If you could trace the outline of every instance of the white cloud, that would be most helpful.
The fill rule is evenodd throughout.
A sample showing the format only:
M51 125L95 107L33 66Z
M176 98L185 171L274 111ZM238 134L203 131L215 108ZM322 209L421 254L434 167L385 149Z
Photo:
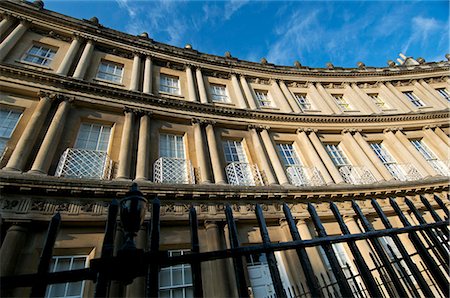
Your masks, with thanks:
M411 21L411 34L408 39L402 47L402 52L406 54L411 45L415 43L419 43L423 46L428 42L430 35L433 35L435 33L441 33L444 35L448 30L448 24L444 23L445 22L440 22L433 18L428 18L421 16L415 16Z
M250 2L250 0L230 0L230 1L225 3L224 12L224 19L227 20L231 18L233 14L239 10L241 8Z

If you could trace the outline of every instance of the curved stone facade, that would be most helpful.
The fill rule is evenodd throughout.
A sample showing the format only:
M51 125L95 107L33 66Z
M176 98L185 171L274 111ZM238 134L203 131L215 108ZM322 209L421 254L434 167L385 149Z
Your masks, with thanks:
M395 226L402 226L388 202L393 196L413 222L404 200L411 199L427 220L433 220L420 199L426 197L442 217L448 204L449 140L450 62L430 62L405 56L399 65L390 63L388 67L370 67L363 64L351 69L329 65L325 68L310 68L297 63L292 67L243 61L228 54L221 57L198 52L190 46L179 48L157 42L145 35L133 36L104 27L95 20L79 20L46 10L38 5L13 1L1 1L0 78L1 203L2 232L6 232L1 249L2 275L34 272L49 217L59 210L64 223L55 248L55 255L65 256L82 255L89 259L100 256L107 203L113 198L121 198L133 180L138 182L142 192L149 197L156 195L162 200L162 247L171 250L189 249L188 210L191 204L196 207L201 225L201 251L227 248L224 205L232 204L242 244L261 243L254 217L254 203L262 204L272 242L283 242L291 240L281 207L281 203L289 203L302 237L307 239L316 236L305 204L314 203L329 235L341 234L329 208L329 202L336 202L354 234L364 231L354 218L351 201L356 199L375 228L383 228L370 204L373 197L381 204ZM218 261L203 265L204 280L224 280L220 283L204 282L205 297L237 296L229 263ZM305 279L294 253L288 251L276 254L284 285L299 295ZM312 248L307 252L314 262L317 276L324 275L323 286L332 281L322 251ZM111 296L143 296L143 280L137 280L130 286L113 285ZM368 256L372 249L365 240L359 246L372 270L375 266ZM138 235L138 246L144 247L147 240L145 230ZM93 296L93 285L87 282L83 288L85 296ZM351 257L350 249L343 244L340 253ZM27 289L17 289L12 295L25 296ZM408 244L409 253L419 260L412 245ZM247 282L252 289L252 273L247 273ZM430 286L436 296L445 294Z

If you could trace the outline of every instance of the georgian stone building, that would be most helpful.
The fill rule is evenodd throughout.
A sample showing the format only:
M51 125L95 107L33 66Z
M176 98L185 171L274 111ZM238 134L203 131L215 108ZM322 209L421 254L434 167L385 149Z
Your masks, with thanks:
M232 204L242 246L262 242L254 213L254 203L262 204L272 242L291 241L280 203L289 203L303 240L317 237L305 204L314 203L329 235L342 234L329 209L329 202L336 202L352 234L365 232L351 207L351 201L356 200L376 230L384 228L369 201L375 197L395 228L403 226L388 203L389 198L394 197L412 224L418 223L404 202L405 198L411 200L429 222L434 221L422 202L424 197L443 219L446 207L438 205L438 198L448 207L450 66L449 61L431 62L404 56L396 63L390 61L387 67L370 67L358 62L357 68L341 68L328 64L326 68L311 68L296 62L293 67L274 65L264 59L259 63L242 61L228 53L221 57L198 52L190 45L179 48L154 41L145 33L134 36L106 28L96 18L80 20L46 10L40 2L0 1L0 154L1 276L35 272L49 220L56 211L61 213L63 221L54 251L52 271L89 266L89 260L100 256L108 202L123 197L132 181L137 181L145 196L157 195L161 200L161 248L180 255L190 248L188 209L192 203L199 214L201 252L229 247L224 205ZM205 297L237 297L232 267L228 261L215 261L202 264ZM284 288L292 298L308 291L298 259L293 251L275 253ZM160 289L163 297L188 297L193 294L189 265L162 269ZM246 259L248 288L256 298L274 294L264 255L255 255ZM321 285L333 292L333 276L322 250L308 247L308 253ZM92 282L49 286L48 297L91 297L94 290ZM435 296L444 296L404 233L401 238ZM358 246L385 295L393 294L375 269L377 265L370 242L358 241ZM358 276L347 244L334 244L333 248L345 273L357 275L352 281L358 284ZM140 297L144 292L144 281L141 277L128 286L113 283L110 296ZM147 232L143 226L137 237L137 246L146 248ZM382 242L393 247L390 258L401 257L388 236ZM15 289L11 296L26 296L30 289ZM118 229L117 244L121 242L121 233Z

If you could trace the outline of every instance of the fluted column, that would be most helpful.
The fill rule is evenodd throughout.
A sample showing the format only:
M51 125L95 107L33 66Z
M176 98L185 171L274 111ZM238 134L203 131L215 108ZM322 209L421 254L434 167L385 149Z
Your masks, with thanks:
M414 164L420 172L426 174L425 176L431 175L433 176L438 174L430 164L426 161L422 155L411 143L399 129L395 134L395 136L399 142L396 142L402 144L404 148L408 151L401 150L403 156L409 152L409 155L413 158L410 158L412 164Z
M357 131L354 135L354 138L359 145L366 154L378 171L386 181L393 180L394 178L387 169L369 145L364 139L362 135Z
M327 185L335 183L334 182L327 169L320 157L317 153L311 142L311 141L308 137L307 132L314 131L311 129L298 129L297 132L298 139L301 145L301 148L305 148L305 154L307 154L310 160L312 166L317 168L320 172L324 180Z
M28 231L28 228L20 224L13 224L7 231L0 250L0 276L4 276L13 275L17 266L17 262L20 255L22 249L25 245L26 240Z
M301 113L302 111L298 105L298 104L289 90L284 81L280 80L279 83L280 86L282 91L288 102L295 114L296 113Z
M224 171L224 167L222 166L219 154L218 147L215 134L213 124L209 122L206 126L206 133L209 151L210 152L212 169L213 170L214 180L216 184L226 184L226 180Z
M197 94L195 88L194 78L193 76L192 69L191 65L186 65L186 75L187 79L188 95L188 100L196 102L198 101Z
M318 92L326 103L327 103L330 108L333 112L337 114L341 114L342 112L335 101L332 97L325 89L320 83L316 83L316 87Z
M274 175L266 154L263 149L263 145L258 134L257 129L255 126L249 126L249 128L257 158L261 167L264 172L266 178L269 185L277 184L277 181Z
M240 77L240 81L248 104L250 109L254 110L257 109L257 106L251 90L246 79L242 74Z
M208 162L209 158L207 154L207 150L205 150L205 141L203 137L202 126L204 123L199 119L193 119L192 124L194 128L194 138L196 155L199 168L200 176L200 183L210 183L212 182L209 164Z
M94 41L92 40L88 40L85 46L80 59L74 72L73 77L79 79L84 79L84 77L88 67L89 67L91 58L94 50Z
M13 18L9 16L5 16L0 22L0 36L4 36L3 35L8 28L14 23L14 19Z
M132 152L133 130L134 114L133 110L125 109L125 120L122 133L122 137L120 149L118 169L117 175L116 179L130 179L130 167Z
M1 42L0 47L0 61L3 61L7 55L11 50L14 47L30 26L30 23L25 21L21 21L11 33Z
M151 149L150 136L151 113L147 112L143 112L140 118L139 136L138 145L137 157L136 168L136 180L149 180L150 155L150 147Z
M278 155L267 130L267 128L263 128L260 133L264 144L264 145L269 156L269 158L273 167L279 183L281 185L285 185L289 184L289 181L286 175L283 165L282 165Z
M283 112L287 113L291 113L293 111L288 103L286 98L279 86L276 80L272 80L272 81L271 85L276 94L275 99L278 102L280 110Z
M47 174L50 166L54 157L55 152L58 146L71 105L72 99L65 98L58 106L57 110L53 118L46 134L37 154L36 158L30 171L30 173L41 174Z
M428 125L423 128L423 130L428 142L427 143L433 148L433 152L435 152L441 160L444 160L449 159L450 145L450 143L447 143L442 140L435 131L443 131L438 127L436 127L432 125ZM447 137L445 134L443 136Z
M231 74L231 80L232 84L235 94L238 108L243 108L243 109L247 108L247 106L238 81L236 74Z
M314 147L319 155L322 161L325 165L336 184L343 183L345 182L334 164L326 151L322 143L319 139L314 131L313 131L309 134L309 138Z
M67 75L78 51L80 47L81 43L81 38L77 36L76 35L73 39L69 48L58 69L57 69L56 73L62 75Z
M134 53L133 63L131 76L130 89L132 91L139 91L140 76L141 64L140 54L138 53Z
M381 109L375 104L374 104L372 100L366 93L362 91L356 83L352 83L351 86L352 91L357 95L366 106L369 111L375 113L377 113L381 111Z
M4 170L23 171L32 149L36 141L40 131L48 115L53 101L53 100L58 97L54 94L42 93L39 94L40 100L35 109L13 152Z
M354 130L345 129L342 131L343 135L343 139L346 140L350 150L349 151L357 160L359 165L367 167L373 175L377 181L378 182L384 181L384 180L383 176L379 173L377 169L372 163L365 153L359 145L354 138L352 134L354 134L358 131Z
M145 58L144 71L143 90L144 93L152 94L152 90L153 70L153 66L152 57L150 56L146 56Z
M201 104L202 103L208 103L207 93L206 90L204 82L204 80L200 67L197 67L196 70L196 76L199 94Z

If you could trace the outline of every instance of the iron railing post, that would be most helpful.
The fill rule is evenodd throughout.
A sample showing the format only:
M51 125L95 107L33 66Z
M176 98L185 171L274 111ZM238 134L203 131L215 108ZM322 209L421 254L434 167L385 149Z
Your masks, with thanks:
M434 195L434 198L436 202L437 202L440 207L444 212L446 215L448 219L449 217L449 211L448 209L441 199L436 195ZM449 195L447 195L447 199L449 199Z
M156 196L153 200L152 207L151 227L150 236L150 252L156 255L159 251L160 239L160 201ZM146 297L158 297L159 291L159 272L160 268L157 262L150 262L147 273L146 280Z
M197 216L195 208L192 205L189 210L189 217L191 237L191 251L194 253L199 253L200 249L198 233L198 227ZM203 297L202 279L201 274L201 264L199 261L191 262L192 273L192 277L194 288L194 297Z
M430 213L431 215L435 221L436 222L442 221L441 217L440 217L431 205L429 201L423 196L421 195L420 197L421 201ZM449 236L450 232L447 226L442 226L441 229L444 235L446 235L447 241L449 238Z
M40 259L37 272L39 277L43 280L35 283L31 290L30 297L44 297L46 292L47 285L47 281L44 277L45 274L48 273L53 253L53 249L55 244L61 221L61 216L58 211L52 218L49 224L46 238L43 250Z

